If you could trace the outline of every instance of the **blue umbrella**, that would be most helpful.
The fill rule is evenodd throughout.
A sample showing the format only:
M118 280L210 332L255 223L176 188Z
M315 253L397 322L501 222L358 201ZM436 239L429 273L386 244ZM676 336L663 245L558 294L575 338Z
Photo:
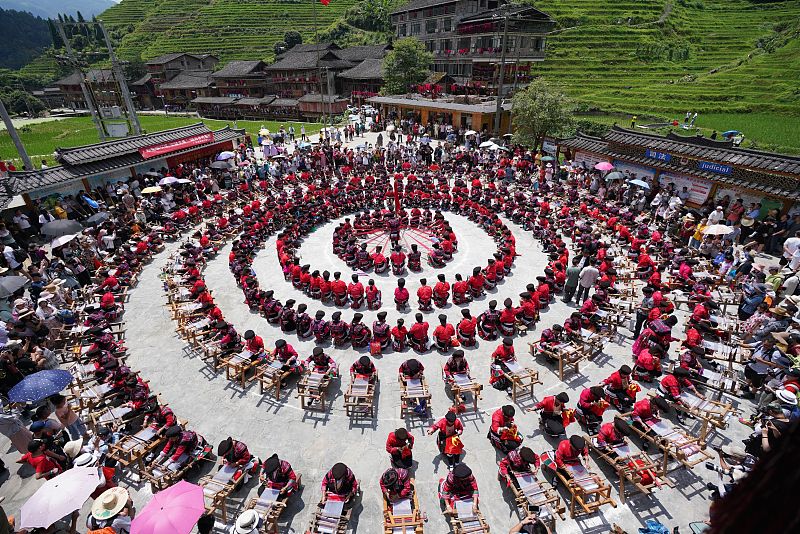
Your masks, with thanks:
M739 134L741 132L737 130L730 130L725 132L724 132L721 134L723 137L734 136Z
M649 184L648 184L642 180L636 179L632 180L631 179L628 183L632 185L638 186L643 188L648 189L650 188Z
M11 389L8 395L10 402L36 402L43 399L60 392L73 381L73 377L69 371L56 369L57 370L43 370L26 377Z

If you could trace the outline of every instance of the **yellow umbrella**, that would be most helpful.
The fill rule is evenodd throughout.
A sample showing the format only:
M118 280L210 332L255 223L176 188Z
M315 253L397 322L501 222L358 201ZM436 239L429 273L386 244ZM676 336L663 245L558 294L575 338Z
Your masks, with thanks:
M153 186L145 188L140 192L143 194L148 194L160 192L162 191L162 188L158 186Z
M270 131L268 129L264 128L263 128L259 130L259 135L263 137L266 136L270 135Z

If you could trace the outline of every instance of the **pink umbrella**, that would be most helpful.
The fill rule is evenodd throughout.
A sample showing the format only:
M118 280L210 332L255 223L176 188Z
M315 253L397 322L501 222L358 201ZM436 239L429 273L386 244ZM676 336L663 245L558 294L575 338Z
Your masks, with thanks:
M46 528L70 513L81 508L85 502L100 483L97 467L75 467L45 482L27 501L22 507L20 514L20 529Z
M614 165L608 162L598 162L594 167L595 169L603 171L608 171L613 169Z
M131 534L189 534L205 510L203 490L200 486L183 481L179 481L178 483L154 495L150 502L136 515L131 525Z

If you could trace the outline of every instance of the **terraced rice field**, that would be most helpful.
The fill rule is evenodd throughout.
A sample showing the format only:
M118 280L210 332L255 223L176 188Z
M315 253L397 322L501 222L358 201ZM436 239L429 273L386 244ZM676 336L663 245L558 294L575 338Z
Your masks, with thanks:
M132 27L134 31L123 38L119 53L127 58L139 56L146 60L165 53L178 51L195 52L211 52L219 55L223 63L232 59L269 59L273 57L273 44L282 40L285 32L289 30L299 31L306 42L313 42L315 13L319 30L325 29L356 1L336 0L326 7L311 0L293 1L261 0L125 0L102 14L101 19L112 27Z
M597 0L574 0L568 3L554 0L540 0L532 3L558 20L560 29L548 39L548 58L536 68L540 73L563 83L567 92L588 105L609 111L652 113L668 116L694 111L767 111L800 116L800 45L797 22L800 18L800 1L755 2L746 0L623 0L614 3ZM768 54L759 48L759 39L777 36L776 27L789 37L787 43ZM669 48L677 52L670 58ZM660 47L662 54L651 52Z

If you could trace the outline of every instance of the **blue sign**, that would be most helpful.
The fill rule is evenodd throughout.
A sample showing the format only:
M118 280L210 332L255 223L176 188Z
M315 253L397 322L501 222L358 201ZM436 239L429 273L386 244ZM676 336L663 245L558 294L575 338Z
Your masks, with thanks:
M671 162L671 155L667 153L658 152L650 149L647 149L645 153L646 157L655 159L666 162Z
M712 162L698 161L697 169L713 172L718 174L729 175L731 174L733 170L731 166L714 163Z

